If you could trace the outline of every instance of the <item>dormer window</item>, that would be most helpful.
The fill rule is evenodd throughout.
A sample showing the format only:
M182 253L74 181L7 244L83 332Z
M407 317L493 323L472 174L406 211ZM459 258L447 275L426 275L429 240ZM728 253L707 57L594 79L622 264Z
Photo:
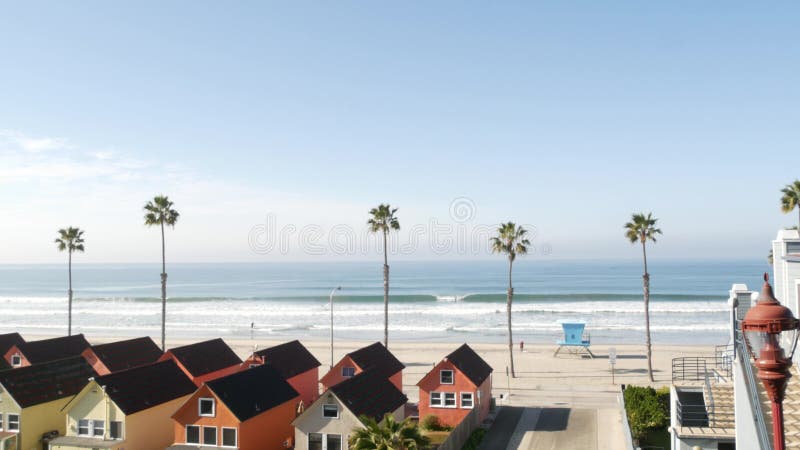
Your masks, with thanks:
M334 404L324 404L322 409L323 413L323 417L328 418L339 418L339 414L338 405Z
M355 367L354 367L344 366L346 367L342 367L342 376L345 377L351 377L355 376Z
M200 398L198 402L199 416L204 417L215 417L215 400L212 398Z
M440 373L440 384L454 384L454 375L452 370L441 370Z
M12 367L20 367L21 365L21 356L19 353L15 353L15 354L11 356L11 363Z

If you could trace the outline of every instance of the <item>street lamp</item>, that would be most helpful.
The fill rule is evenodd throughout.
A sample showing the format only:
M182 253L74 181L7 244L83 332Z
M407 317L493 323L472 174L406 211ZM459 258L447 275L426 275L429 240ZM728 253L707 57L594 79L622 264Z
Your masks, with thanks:
M768 276L765 272L764 277L765 282L756 305L749 310L742 321L741 326L745 342L753 358L758 371L757 377L762 381L771 403L773 419L774 450L785 450L785 442L782 404L788 379L792 376L789 371L797 342L798 321L789 309L783 306L775 299L772 288L768 281ZM781 346L781 341L787 342L791 349L787 357Z
M333 369L334 361L334 344L333 321L333 308L334 304L333 302L335 293L340 290L341 290L341 286L337 286L331 291L330 296L330 346L331 360L330 365L330 369Z

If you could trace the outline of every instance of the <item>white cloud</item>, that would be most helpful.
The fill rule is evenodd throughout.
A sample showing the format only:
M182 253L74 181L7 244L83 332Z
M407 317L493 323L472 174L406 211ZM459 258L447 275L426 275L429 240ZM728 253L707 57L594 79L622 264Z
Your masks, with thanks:
M20 132L11 130L0 130L0 143L4 140L14 145L27 152L36 153L52 150L61 149L67 149L72 148L66 139L62 138L44 137L32 137Z

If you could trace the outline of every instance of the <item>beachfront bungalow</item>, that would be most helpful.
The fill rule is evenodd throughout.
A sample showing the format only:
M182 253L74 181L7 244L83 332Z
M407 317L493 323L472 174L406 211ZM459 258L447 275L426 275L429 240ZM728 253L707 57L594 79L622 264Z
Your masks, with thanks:
M210 381L204 385L181 406L173 416L174 426L174 443L168 450L193 450L218 447L235 448L241 450L282 450L291 447L293 435L292 421L296 416L296 407L300 395L272 365L266 364Z
M241 365L245 369L258 366L266 363L274 367L300 395L300 400L304 406L308 406L316 400L319 395L318 382L319 378L318 369L321 364L299 341L295 340L290 342L257 351Z
M5 370L13 367L10 362L5 359L6 353L14 346L18 346L24 343L25 341L19 333L14 332L0 335L0 355L4 356L0 360L0 370Z
M227 344L220 338L210 340L171 349L165 352L159 361L174 360L198 388L205 382L240 371L241 360Z
M402 391L402 371L405 367L384 345L378 342L347 354L320 380L324 391L339 383L365 371L376 371L391 381L398 390Z
M92 346L87 349L81 354L100 376L121 371L152 364L164 354L150 337L142 337L133 339Z
M478 409L478 424L487 418L491 404L492 384L492 374L493 370L468 344L464 344L448 355L419 381L419 417L423 418L429 415L436 415L443 424L455 427L474 409Z
M6 371L0 373L0 450L25 450L42 448L47 436L55 436L64 434L66 425L64 408L73 396L81 390L88 382L89 378L96 375L90 365L80 356L69 358Z
M403 421L405 406L409 398L380 372L365 371L334 385L324 393L299 416L294 420L295 432L295 450L346 450L349 434L355 429L366 427L359 417L363 416L371 417L380 422L387 413L393 414L398 421Z
M98 377L90 381L70 402L66 409L66 435L50 441L50 450L109 449L113 450L134 449L164 449L173 442L172 414L196 391L196 387L174 361L170 360Z
M13 345L4 353L4 358L13 368L25 367L36 364L58 360L80 355L86 349L91 347L82 334L75 335L28 342L24 342Z

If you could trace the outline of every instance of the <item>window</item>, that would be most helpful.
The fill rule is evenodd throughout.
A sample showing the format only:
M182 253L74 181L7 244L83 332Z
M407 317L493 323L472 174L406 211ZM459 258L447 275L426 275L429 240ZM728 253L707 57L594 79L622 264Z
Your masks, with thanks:
M334 404L324 404L323 407L323 417L330 418L339 418L338 405Z
M453 371L451 370L441 370L440 373L440 383L443 384L454 384L453 377Z
M452 392L431 392L430 397L430 407L435 407L456 408L456 394Z
M199 415L203 417L215 417L215 400L211 398L200 398L198 404L199 402Z
M8 414L7 421L7 431L19 431L19 415L15 414Z
M78 435L81 436L89 436L90 434L90 425L89 420L83 419L82 419L78 421Z
M473 393L469 392L462 392L461 395L461 408L466 409L472 409L474 405L473 398Z
M105 422L101 420L94 420L92 429L93 429L93 436L98 437L103 437L105 433Z
M331 434L326 436L327 450L342 450L342 435L337 435Z
M4 430L3 429L3 415L4 414L0 413L0 431Z
M789 254L800 254L800 242L794 241L787 241L786 244L786 253Z
M17 367L21 366L21 356L19 353L15 353L11 358L11 364L13 367Z
M115 440L122 440L122 421L112 421L110 423L109 434L109 438Z
M217 446L217 427L203 427L203 445L210 445Z
M353 367L342 367L342 376L345 377L353 377L355 374L355 368Z
M444 407L449 408L455 408L456 406L456 395L455 393L447 392L448 393L444 393Z
M233 428L222 428L222 447L237 447L237 429Z
M322 434L316 433L310 433L308 436L308 450L322 450L322 440L323 438Z
M200 444L200 427L195 425L186 425L186 444Z

